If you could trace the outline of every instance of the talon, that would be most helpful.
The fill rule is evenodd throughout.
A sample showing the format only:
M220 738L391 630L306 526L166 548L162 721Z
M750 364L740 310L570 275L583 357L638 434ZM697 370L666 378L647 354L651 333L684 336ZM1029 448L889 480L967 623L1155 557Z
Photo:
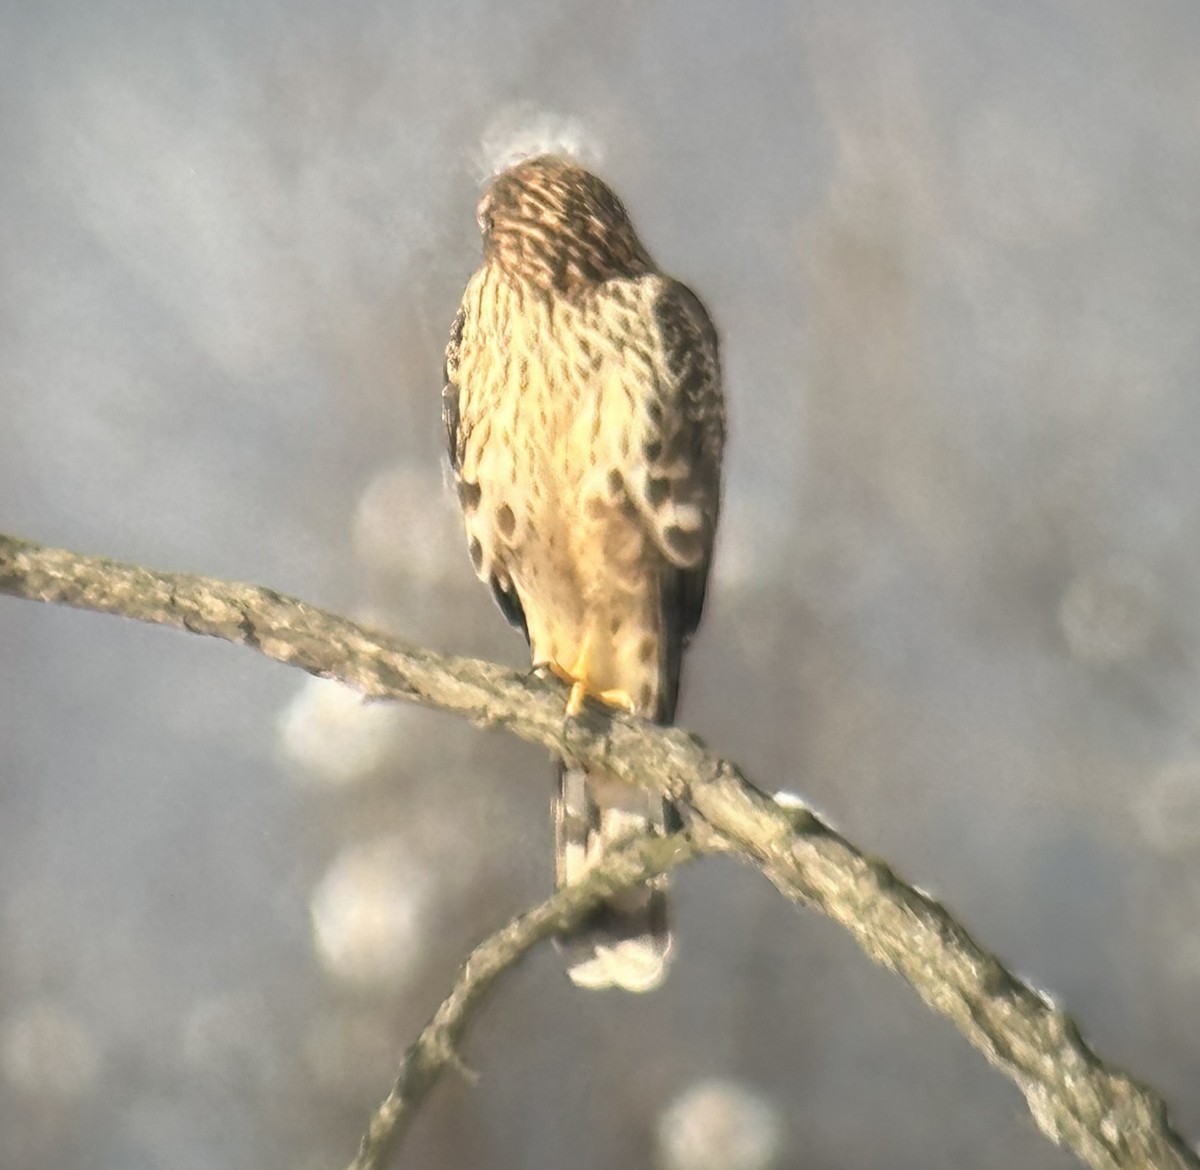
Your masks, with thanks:
M596 697L601 701L610 706L622 709L631 714L636 712L635 704L630 694L622 689L611 689L597 693Z
M569 719L578 715L583 707L587 692L587 671L591 640L590 631L583 640L574 663L569 669L567 681L572 683L566 706L565 713Z
M568 718L574 718L579 714L583 707L587 692L583 682L576 680L572 685L566 704L565 713Z
M622 689L595 691L589 689L588 670L592 637L590 633L585 638L573 664L568 668L553 660L539 664L571 687L565 707L565 717L572 718L580 714L589 696L609 705L631 713L635 713L635 704L630 694Z

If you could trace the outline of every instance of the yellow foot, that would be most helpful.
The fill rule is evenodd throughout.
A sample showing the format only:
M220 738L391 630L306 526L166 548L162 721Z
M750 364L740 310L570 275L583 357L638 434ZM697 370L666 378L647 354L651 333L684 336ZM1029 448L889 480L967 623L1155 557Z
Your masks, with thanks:
M632 696L626 691L622 689L610 689L601 692L596 696L599 700L610 706L622 709L631 714L635 713L635 706Z
M542 664L561 680L571 685L565 709L566 717L576 717L582 710L586 699L590 696L608 705L633 713L635 709L634 701L627 691L620 689L609 689L602 691L592 691L588 684L588 667L591 639L590 633L584 641L574 663L569 668L553 661Z
M609 706L621 709L631 714L635 712L635 704L628 692L622 689L611 689L597 692L589 691L585 681L577 679L572 683L566 706L566 716L571 717L577 716L583 708L585 701L589 696L602 702Z

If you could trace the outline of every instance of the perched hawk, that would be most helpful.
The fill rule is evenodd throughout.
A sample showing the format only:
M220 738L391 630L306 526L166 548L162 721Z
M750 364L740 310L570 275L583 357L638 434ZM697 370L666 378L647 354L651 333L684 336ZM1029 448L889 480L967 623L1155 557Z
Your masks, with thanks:
M657 271L616 195L598 178L567 159L544 155L522 162L496 177L478 205L484 261L467 286L446 353L443 417L473 564L510 622L527 634L533 661L572 683L569 716L589 695L664 724L675 718L683 649L700 621L718 517L724 422L716 334L704 307L690 289ZM612 899L580 930L562 940L572 981L582 986L651 990L664 979L671 943L667 920L665 878ZM679 823L674 807L609 775L560 764L560 794L556 805L557 879L560 886L579 879L610 842L643 830L662 833Z

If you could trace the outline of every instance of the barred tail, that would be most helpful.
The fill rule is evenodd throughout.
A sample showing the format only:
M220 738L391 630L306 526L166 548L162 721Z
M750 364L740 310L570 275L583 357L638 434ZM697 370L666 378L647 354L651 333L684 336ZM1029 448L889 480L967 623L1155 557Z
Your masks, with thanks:
M621 893L597 907L579 927L557 939L573 983L592 989L616 987L635 992L651 991L665 979L672 943L668 920L667 879L665 875ZM679 819L673 805L659 797L600 772L571 767L559 761L559 797L555 804L557 882L560 887L580 879L608 846L641 832L665 833Z

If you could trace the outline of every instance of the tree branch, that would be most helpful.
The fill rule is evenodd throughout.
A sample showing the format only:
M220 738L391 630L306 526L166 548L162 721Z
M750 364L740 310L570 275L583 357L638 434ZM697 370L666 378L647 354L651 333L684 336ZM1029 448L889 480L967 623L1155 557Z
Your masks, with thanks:
M688 806L741 857L761 869L782 892L840 922L873 960L900 973L930 1007L950 1019L969 1041L1022 1089L1038 1127L1098 1170L1200 1167L1200 1160L1170 1125L1162 1099L1096 1057L1065 1013L1004 968L997 958L982 949L942 906L899 880L883 862L865 856L803 806L785 806L754 788L733 764L711 755L698 739L679 729L657 728L625 716L589 709L578 719L564 720L561 686L475 660L436 655L258 586L228 583L188 574L167 574L0 537L0 593L70 605L182 628L251 646L270 657L348 683L369 696L402 698L462 714L480 726L501 726L552 751L666 794Z
M537 943L582 920L591 909L615 891L636 884L705 853L724 848L719 838L699 825L696 831L663 838L642 838L609 853L578 883L562 888L536 908L522 914L475 948L461 969L453 989L404 1056L394 1086L374 1114L350 1170L378 1170L405 1133L417 1108L446 1067L461 1067L457 1049L469 1018L488 993L497 977L516 964Z

